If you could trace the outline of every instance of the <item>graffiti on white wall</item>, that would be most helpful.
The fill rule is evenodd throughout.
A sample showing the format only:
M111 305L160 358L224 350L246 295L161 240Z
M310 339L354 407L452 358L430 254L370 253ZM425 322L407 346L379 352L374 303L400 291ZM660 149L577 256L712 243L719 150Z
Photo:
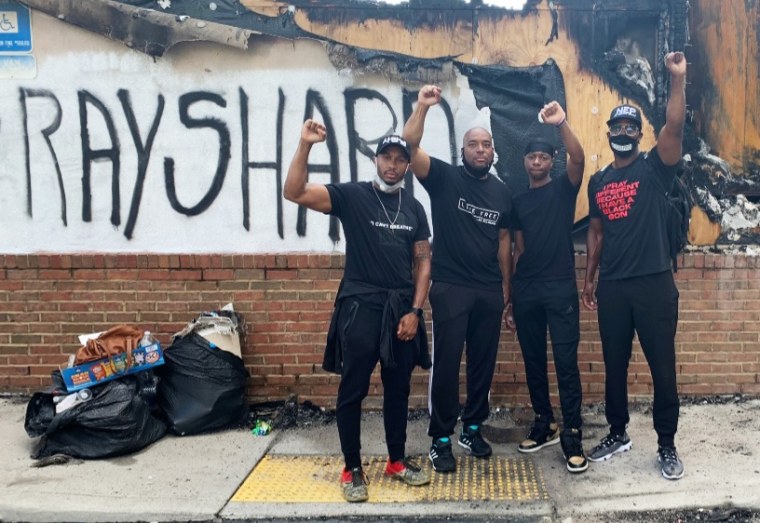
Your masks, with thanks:
M209 74L212 64L153 59L126 49L98 54L73 52L51 59L39 59L39 74L35 80L4 81L0 86L0 252L263 252L343 250L338 221L301 208L281 198L282 185L305 118L316 117L328 126L327 142L315 148L311 156L311 180L324 183L371 179L374 173L373 154L376 141L389 132L399 133L416 100L416 87L393 82L381 77L359 76L329 67L308 68L291 44L278 49L278 62L302 63L302 67L228 69L219 74ZM444 86L445 102L431 111L423 146L436 156L455 162L462 133L472 125L488 125L488 118L477 110L465 77ZM409 186L427 207L426 195L415 182Z

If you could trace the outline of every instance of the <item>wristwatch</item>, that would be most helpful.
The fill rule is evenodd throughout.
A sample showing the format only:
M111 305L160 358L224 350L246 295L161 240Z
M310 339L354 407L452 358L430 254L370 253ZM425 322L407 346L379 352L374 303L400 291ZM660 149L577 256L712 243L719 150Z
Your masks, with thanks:
M411 307L411 308L409 312L411 312L417 315L418 318L422 318L423 310L422 308L416 307Z

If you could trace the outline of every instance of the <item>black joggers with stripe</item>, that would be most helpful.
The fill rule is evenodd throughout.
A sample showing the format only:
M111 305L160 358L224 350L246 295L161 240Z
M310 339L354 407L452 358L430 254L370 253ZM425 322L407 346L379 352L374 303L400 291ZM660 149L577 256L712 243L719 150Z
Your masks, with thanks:
M466 372L467 382L467 397L461 418L464 425L480 425L489 417L489 394L495 367L504 307L503 292L499 284L492 291L434 281L429 292L433 321L433 365L430 377L429 406L431 418L428 433L432 438L448 437L453 433L460 413L459 394L459 371L465 343L467 348Z

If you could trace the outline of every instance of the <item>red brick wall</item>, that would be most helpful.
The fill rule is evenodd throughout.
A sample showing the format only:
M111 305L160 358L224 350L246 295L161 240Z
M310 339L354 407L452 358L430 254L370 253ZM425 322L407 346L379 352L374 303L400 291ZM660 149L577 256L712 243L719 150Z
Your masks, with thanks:
M322 348L343 263L342 255L92 255L0 255L0 391L34 391L49 385L49 372L65 364L68 356L78 348L77 335L102 330L119 323L129 323L154 332L163 344L201 311L212 310L232 301L248 324L244 360L252 376L249 391L251 402L282 399L292 393L323 406L333 406L338 379L320 370ZM681 300L677 353L679 388L684 395L741 393L760 394L760 258L741 255L691 254L685 256L677 277ZM504 332L492 393L493 405L527 404L528 398L521 358L514 335ZM604 372L595 315L584 310L579 358L586 402L602 399ZM630 396L651 397L651 381L642 351L635 346L630 371ZM427 401L427 373L418 371L413 378L412 406L425 406ZM382 387L376 374L366 406L379 408ZM578 273L581 278L586 257L578 256Z

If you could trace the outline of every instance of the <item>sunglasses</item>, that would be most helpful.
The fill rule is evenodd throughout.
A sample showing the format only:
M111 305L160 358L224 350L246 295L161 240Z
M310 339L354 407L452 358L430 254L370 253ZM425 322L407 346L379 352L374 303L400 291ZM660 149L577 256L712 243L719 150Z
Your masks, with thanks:
M613 124L609 126L609 132L611 136L617 136L625 132L626 135L631 137L636 136L639 132L639 127L633 124Z

